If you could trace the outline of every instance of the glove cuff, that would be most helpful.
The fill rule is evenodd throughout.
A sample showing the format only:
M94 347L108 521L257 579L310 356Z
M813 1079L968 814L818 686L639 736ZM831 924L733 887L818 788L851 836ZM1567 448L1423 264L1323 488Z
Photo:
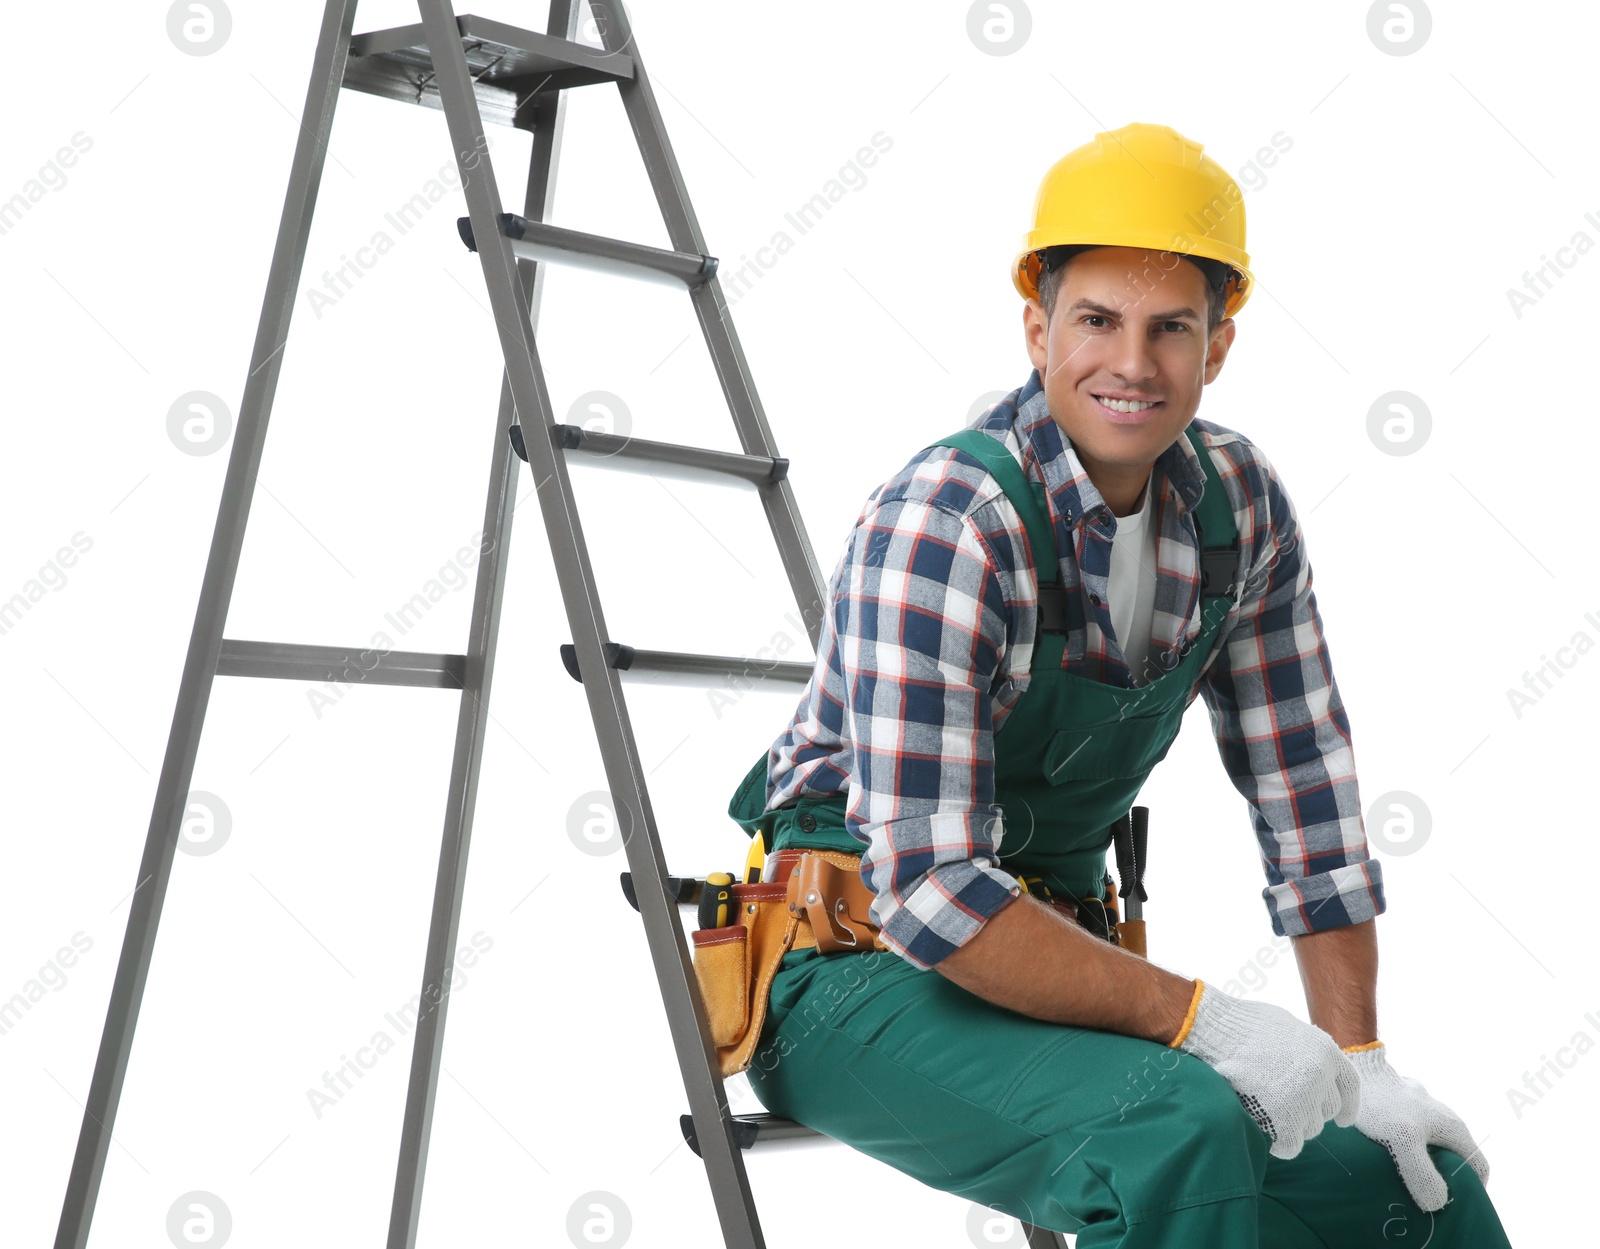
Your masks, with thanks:
M1197 1015L1199 1004L1205 988L1203 981L1197 978L1195 982L1195 988L1185 1017L1179 1030L1174 1038L1169 1044L1169 1048L1179 1048L1190 1032L1193 1026Z
M1369 1078L1381 1076L1392 1079L1397 1078L1387 1059L1386 1046L1378 1045L1351 1047L1345 1051L1346 1058L1357 1071L1365 1083Z
M1214 1066L1248 1043L1261 1026L1258 1012L1265 1004L1251 1004L1212 987L1202 980L1197 980L1189 1016L1174 1045Z
M1380 1040L1374 1040L1368 1043L1341 1047L1342 1051L1347 1055L1351 1055L1362 1052L1383 1048L1385 1043Z

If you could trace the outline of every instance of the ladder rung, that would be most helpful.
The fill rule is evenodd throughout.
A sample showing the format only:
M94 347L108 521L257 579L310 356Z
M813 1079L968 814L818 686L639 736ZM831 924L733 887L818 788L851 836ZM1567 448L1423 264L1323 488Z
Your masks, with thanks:
M534 93L634 78L632 58L466 14L456 19L479 104L486 121L529 129L532 117L521 107ZM342 86L397 100L440 109L439 95L423 24L360 33L352 37Z
M727 485L730 477L764 487L786 479L789 465L787 458L724 452L588 430L581 426L557 423L553 428L555 444L562 449L582 453L583 463L625 471L703 483ZM527 458L519 436L512 441L523 459Z
M812 674L812 664L673 652L641 650L612 641L604 645L609 666L629 674L643 684L704 686L713 681L730 682L738 689L742 683L766 680L804 686ZM563 643L560 648L562 662L573 679L581 682L575 646Z
M512 240L512 253L520 259L548 261L602 273L684 289L699 286L716 274L717 257L657 248L528 220L518 214L502 213L498 216L502 233ZM477 250L470 217L459 217L457 230L469 250Z
M216 673L223 676L263 677L321 682L338 681L348 684L387 685L464 689L466 660L465 655L392 651L378 653L373 650L277 642L264 642L223 638Z
M705 880L697 877L678 877L669 875L667 879L668 895L679 907L697 907ZM621 888L628 903L636 911L640 911L635 891L631 872L625 871L620 873Z
M732 1116L734 1140L740 1149L747 1150L759 1144L788 1140L811 1139L830 1139L813 1129L789 1119L766 1112ZM692 1151L699 1157L700 1152L691 1114L682 1114L680 1118L680 1128Z

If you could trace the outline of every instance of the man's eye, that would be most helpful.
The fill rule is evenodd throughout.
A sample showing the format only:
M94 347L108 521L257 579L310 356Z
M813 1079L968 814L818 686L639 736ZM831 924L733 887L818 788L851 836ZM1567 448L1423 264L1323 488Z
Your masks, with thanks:
M1179 321L1170 321L1163 323L1168 326L1176 326L1181 330L1187 331L1188 327L1186 323Z
M1088 321L1101 321L1106 320L1104 316L1100 314L1088 314L1081 320Z

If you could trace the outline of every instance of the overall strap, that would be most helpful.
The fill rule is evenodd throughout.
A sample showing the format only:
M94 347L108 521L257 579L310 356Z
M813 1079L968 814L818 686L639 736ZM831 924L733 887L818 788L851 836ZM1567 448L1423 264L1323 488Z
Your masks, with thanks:
M978 428L967 428L927 446L948 446L968 452L980 461L996 479L1024 523L1035 558L1035 573L1039 588L1039 633L1061 635L1048 640L1055 662L1059 664L1059 648L1066 643L1066 593L1060 585L1057 549L1044 484L1029 480L1002 441ZM1219 600L1232 601L1237 590L1238 556L1238 533L1232 506L1200 432L1192 424L1184 431L1195 451L1205 477L1205 490L1194 517L1201 544L1200 570L1203 617L1224 615ZM1213 606L1212 613L1203 612L1207 605Z
M1037 562L1045 566L1036 569L1036 578L1042 584L1058 581L1058 559L1044 485L1027 479L1021 466L999 439L978 429L965 428L928 446L948 446L966 451L980 461L997 480L1023 520Z
M1034 556L1034 570L1039 589L1038 632L1060 634L1060 645L1064 646L1067 629L1066 593L1059 583L1059 562L1045 486L1027 479L1021 466L999 439L977 428L967 428L928 446L948 446L968 452L980 461L996 479L1023 521ZM1059 667L1059 647L1055 647L1056 662Z
M1231 504L1200 432L1191 424L1185 432L1197 455L1205 477L1205 490L1194 517L1202 548L1200 555L1201 595L1207 599L1232 598L1237 588L1235 582L1238 570L1237 526Z

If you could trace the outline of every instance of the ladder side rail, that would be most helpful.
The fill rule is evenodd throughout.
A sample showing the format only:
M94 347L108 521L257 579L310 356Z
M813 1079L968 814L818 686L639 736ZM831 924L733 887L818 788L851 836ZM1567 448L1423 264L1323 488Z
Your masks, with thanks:
M505 580L506 558L515 506L516 463L504 431L515 411L508 385L502 380L485 511L485 538L477 572L460 704L422 979L419 1014L416 1024L386 1245L391 1249L414 1249L442 1050L452 966L458 940L473 817L488 719L488 706Z
M496 421L484 531L493 542L480 559L470 626L464 683L423 977L422 1012L416 1025L386 1249L415 1249L442 1054L450 965L458 939L472 823L480 772L515 502L518 463L506 433L517 415L508 375L503 373ZM565 91L530 96L518 109L527 111L532 143L523 214L531 220L544 220L552 206L565 114ZM517 280L529 307L530 332L536 327L546 266L534 261L517 261ZM552 0L547 31L576 33L578 0Z
M511 384L580 667L589 674L584 684L612 797L616 804L656 976L662 991L675 1050L699 1136L723 1236L730 1249L765 1249L748 1181L735 1141L706 1015L693 981L693 972L675 903L666 896L666 867L617 671L604 662L605 625L564 460L556 451L551 434L555 422L521 289L516 281L510 242L499 229L500 202L470 75L455 27L449 0L418 0L469 208L470 217Z
M249 372L245 384L208 559L141 862L56 1237L55 1249L84 1249L104 1169L206 713L291 318L353 25L357 0L328 0L323 16Z
M675 251L708 254L645 67L633 39L630 20L622 6L610 0L594 0L593 7L605 49L633 57L633 76L616 84ZM776 456L774 440L716 275L690 289L690 297L745 454ZM759 494L814 653L818 646L823 610L823 581L789 481L785 479L762 488Z

